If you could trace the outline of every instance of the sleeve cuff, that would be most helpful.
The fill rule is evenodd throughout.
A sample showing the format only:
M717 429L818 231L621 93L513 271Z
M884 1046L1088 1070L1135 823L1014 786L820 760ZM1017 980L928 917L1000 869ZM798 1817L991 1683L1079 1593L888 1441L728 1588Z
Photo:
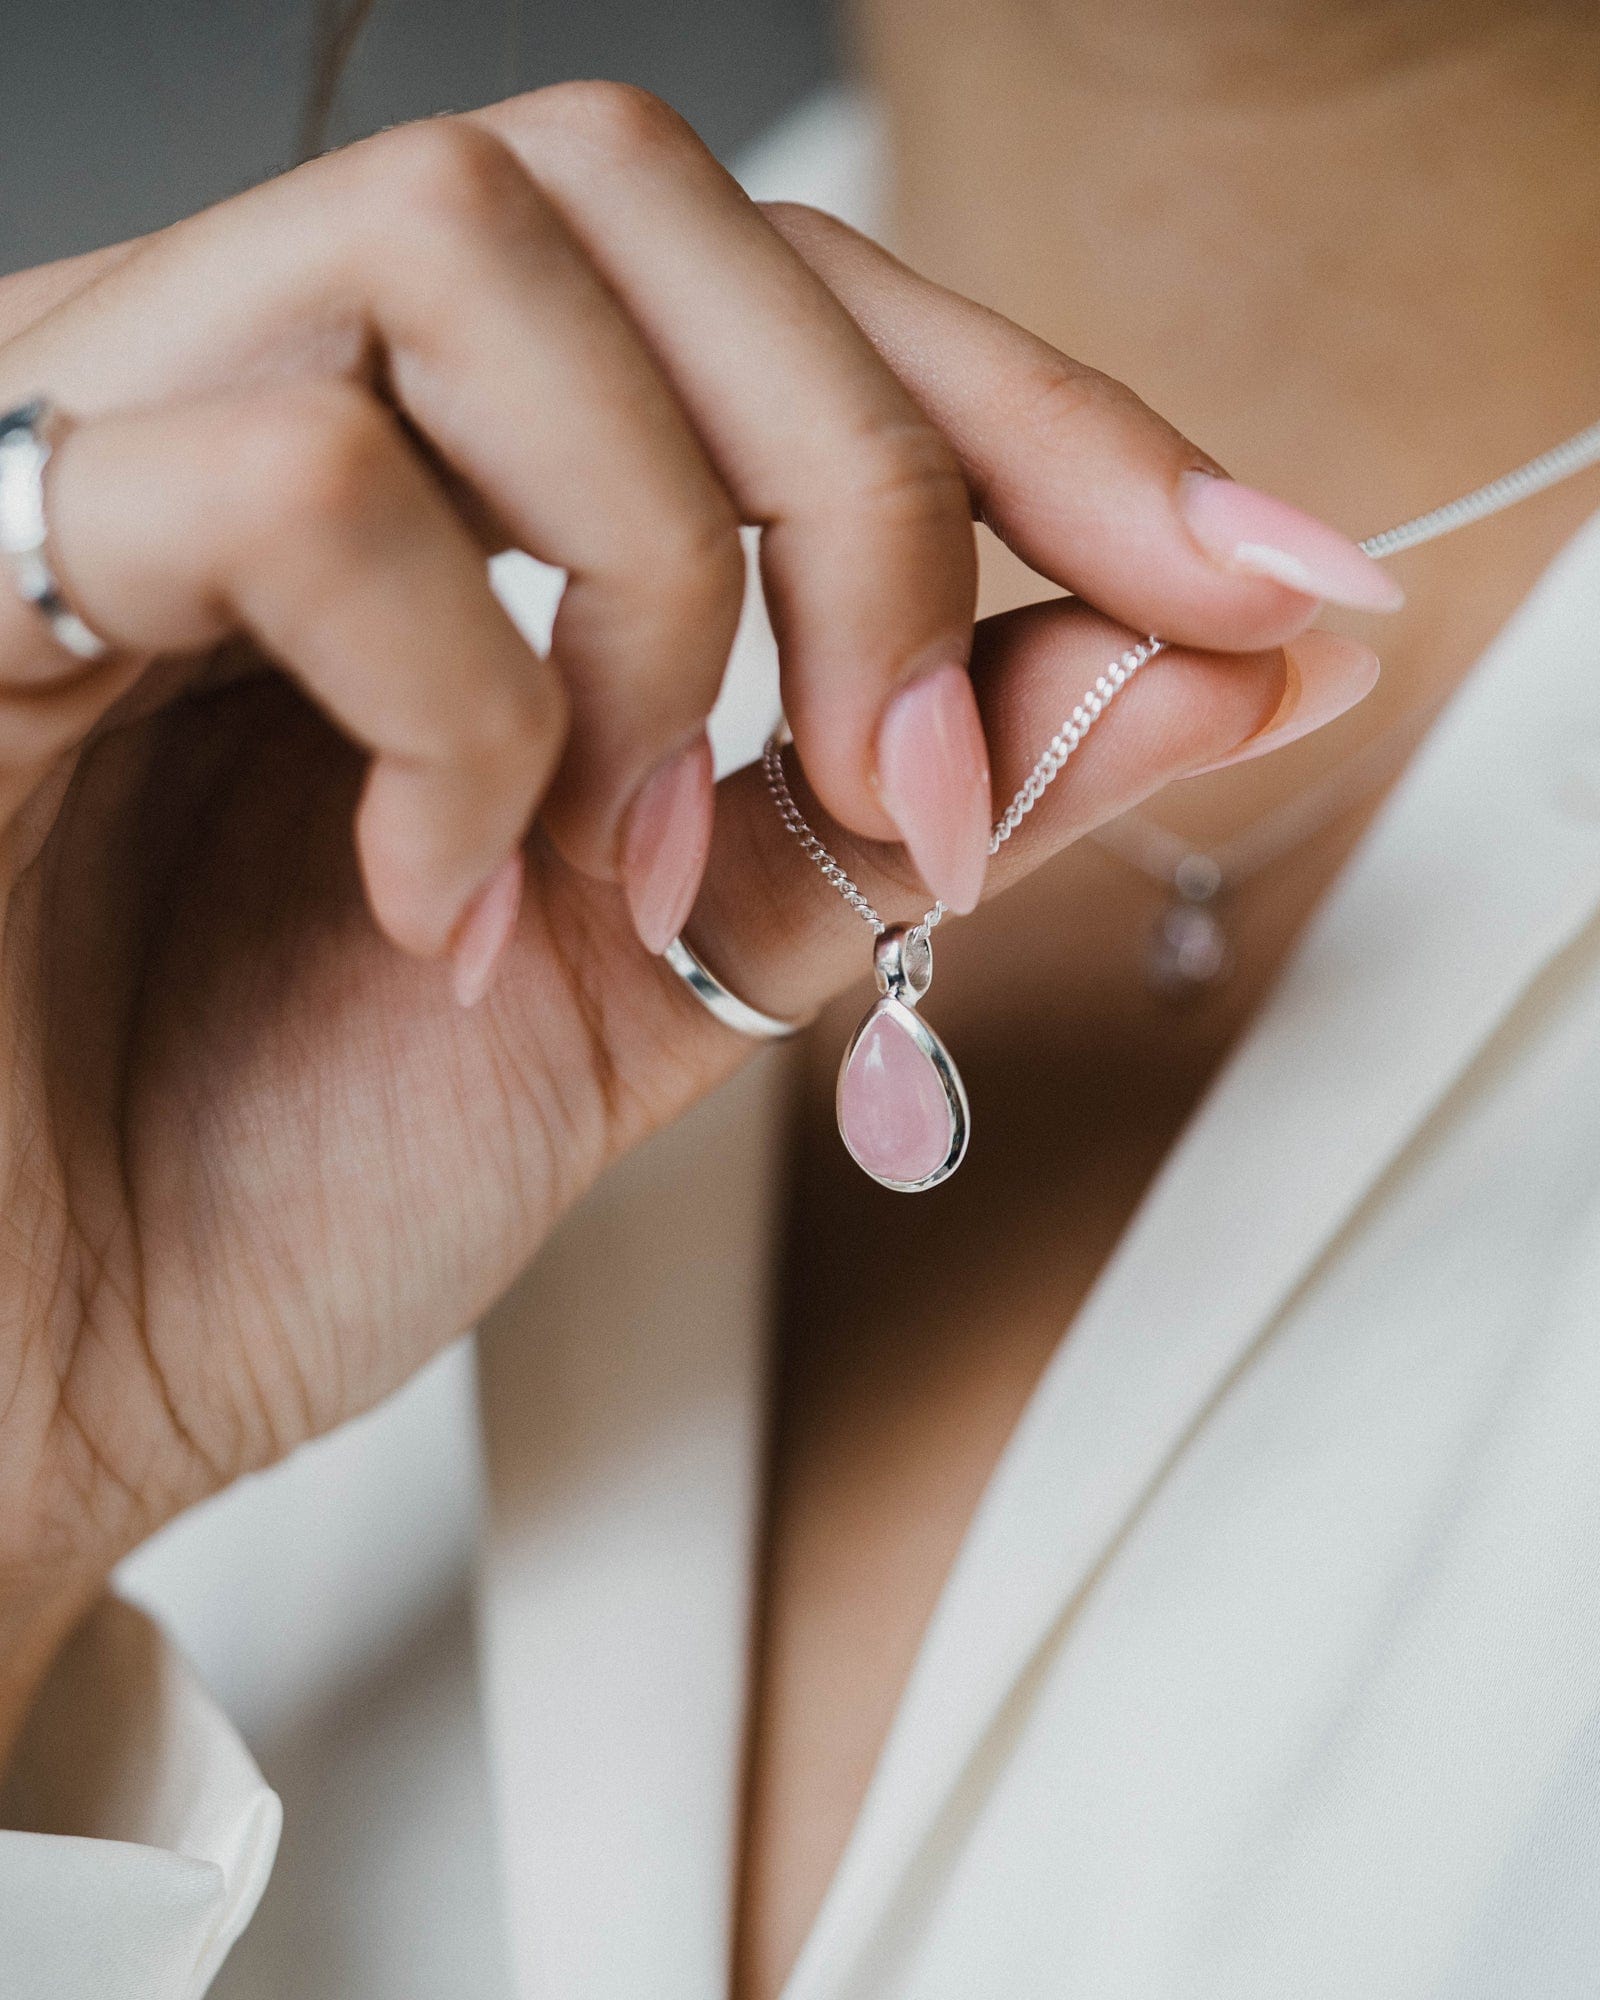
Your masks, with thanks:
M165 1636L141 1611L109 1598L88 1618L58 1659L23 1733L0 1802L0 1959L6 1991L51 2000L198 2000L254 1911L272 1869L282 1810L234 1729Z

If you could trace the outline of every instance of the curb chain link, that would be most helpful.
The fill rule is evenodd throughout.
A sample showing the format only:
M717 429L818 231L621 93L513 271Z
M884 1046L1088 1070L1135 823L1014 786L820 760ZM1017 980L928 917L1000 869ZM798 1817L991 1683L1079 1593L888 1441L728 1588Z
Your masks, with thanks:
M988 849L991 856L1016 833L1106 708L1142 665L1163 650L1164 642L1153 635L1124 651L1097 679L1048 742L990 834ZM793 796L783 766L783 734L781 726L766 742L762 762L767 785L782 823L845 902L880 936L888 926L809 824ZM943 902L937 902L912 929L925 937L947 914Z

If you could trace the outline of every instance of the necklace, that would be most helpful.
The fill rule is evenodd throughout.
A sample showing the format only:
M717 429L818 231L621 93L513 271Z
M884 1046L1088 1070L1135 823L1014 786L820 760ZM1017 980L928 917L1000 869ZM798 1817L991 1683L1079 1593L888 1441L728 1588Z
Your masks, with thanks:
M830 885L874 933L873 969L880 995L859 1024L844 1053L835 1094L840 1135L852 1157L875 1181L898 1192L922 1192L945 1181L962 1162L970 1133L970 1110L958 1069L941 1039L916 1010L932 984L933 932L947 912L938 901L916 923L886 923L810 825L793 797L784 768L782 724L764 746L763 765L767 786L783 824ZM1204 905L1299 842L1312 814L1327 810L1332 778L1376 782L1379 748L1395 756L1405 735L1398 724L1327 781L1243 835L1244 852L1201 855L1162 829L1144 825L1139 865L1173 891L1174 910L1216 921ZM1362 541L1363 552L1379 560L1468 526L1600 462L1600 421L1472 492ZM1166 644L1153 634L1129 647L1104 669L1046 745L990 833L989 852L992 857L1017 831L1117 695ZM1219 926L1203 938L1210 953L1231 950ZM1181 976L1202 986L1219 976L1224 966L1196 982L1191 971ZM1132 857L1136 833L1118 850ZM1171 841L1163 862L1155 843Z

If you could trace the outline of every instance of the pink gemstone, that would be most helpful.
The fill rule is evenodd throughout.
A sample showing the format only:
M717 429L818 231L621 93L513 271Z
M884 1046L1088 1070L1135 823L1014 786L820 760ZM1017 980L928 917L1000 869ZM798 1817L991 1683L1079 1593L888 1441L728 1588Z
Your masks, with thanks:
M838 1094L839 1127L849 1152L869 1173L894 1182L913 1183L925 1179L944 1163L952 1147L955 1127L952 1111L936 1068L901 1021L888 1010L873 1013L848 1059Z

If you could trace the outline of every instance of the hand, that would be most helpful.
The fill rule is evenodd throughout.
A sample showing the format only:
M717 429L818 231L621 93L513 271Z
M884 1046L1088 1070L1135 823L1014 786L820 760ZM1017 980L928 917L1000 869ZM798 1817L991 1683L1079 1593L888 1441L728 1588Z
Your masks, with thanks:
M0 287L0 407L45 391L77 420L49 469L53 557L75 606L116 650L80 669L8 587L0 589L0 783L6 1240L0 1264L0 1646L17 1684L121 1554L180 1508L370 1404L475 1318L606 1164L688 1106L748 1054L651 958L687 917L706 956L757 1005L801 1014L862 969L862 937L783 832L753 772L712 788L703 730L740 609L739 522L757 523L805 794L870 895L896 914L977 899L993 791L1002 800L1132 627L1183 641L1128 690L995 870L995 886L1176 775L1313 726L1370 685L1371 656L1304 632L1314 598L1245 568L1227 509L1271 506L1214 479L1190 516L1184 476L1211 463L1126 391L923 281L835 223L751 206L676 117L634 91L585 84L382 135L147 239ZM973 646L973 508L1047 577L1087 595L986 623ZM485 552L513 543L570 572L548 661L528 649L487 587ZM1358 596L1382 587L1346 543L1283 509L1271 516L1305 583Z

